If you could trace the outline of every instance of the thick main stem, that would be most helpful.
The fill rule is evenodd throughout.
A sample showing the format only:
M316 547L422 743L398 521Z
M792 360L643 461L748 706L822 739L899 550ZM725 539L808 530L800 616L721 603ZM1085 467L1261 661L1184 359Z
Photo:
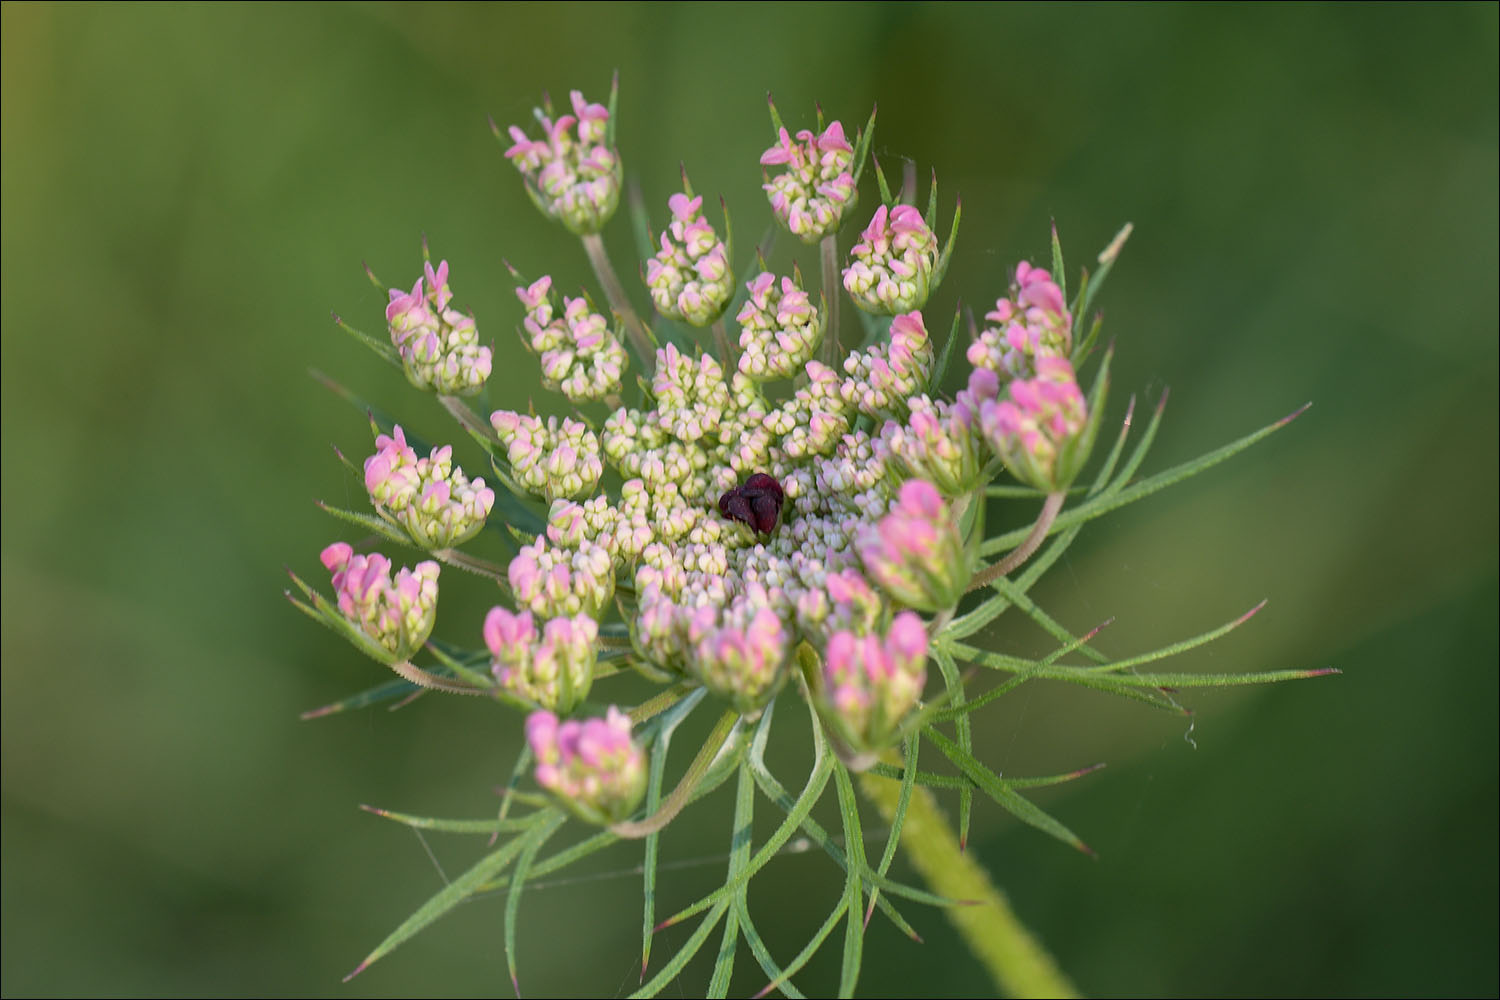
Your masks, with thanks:
M631 344L642 366L649 366L654 362L655 353L650 337L642 321L634 310L606 252L602 238L599 234L581 235L581 241L597 278L613 311L620 316Z
M974 575L965 592L972 591L988 585L997 579L1010 573L1024 563L1041 545L1061 509L1067 491L1058 491L1047 495L1043 508L1028 535L1019 546L1011 551L1001 560Z
M998 989L1015 997L1075 997L1079 995L1048 952L1016 916L1003 892L996 888L971 854L959 850L956 836L928 787L914 786L901 830L900 845L933 892L961 902L945 911L975 957L986 967ZM887 823L893 822L901 784L867 773L860 775L860 786L865 797L876 805Z

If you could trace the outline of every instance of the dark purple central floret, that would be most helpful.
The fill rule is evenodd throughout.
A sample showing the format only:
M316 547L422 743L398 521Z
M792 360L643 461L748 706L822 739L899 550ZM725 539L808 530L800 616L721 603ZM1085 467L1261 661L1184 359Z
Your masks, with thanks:
M727 518L745 523L761 534L770 534L776 526L784 499L783 489L775 478L765 473L754 473L742 484L724 493L719 499L718 508L721 514Z

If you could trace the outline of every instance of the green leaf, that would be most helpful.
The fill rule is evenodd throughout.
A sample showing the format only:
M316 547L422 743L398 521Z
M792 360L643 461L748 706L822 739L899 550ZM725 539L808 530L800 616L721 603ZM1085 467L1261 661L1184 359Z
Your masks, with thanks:
M861 874L867 882L890 893L931 905L942 906L953 905L951 900L894 882L866 867ZM752 755L747 757L757 784L765 794L785 812L791 812L793 801L782 785L762 762L757 761ZM847 871L850 863L845 854L821 825L809 816L802 820L800 826L809 839L823 849L839 866ZM910 925L895 909L888 900L882 897L878 901L879 908L903 933L916 940L920 939ZM815 739L823 740L820 725L813 710L808 708L814 719Z
M1074 527L1057 538L1026 564L1018 577L1013 580L1003 576L991 582L990 587L998 592L968 612L952 620L940 633L943 638L960 639L978 632L1014 604L1014 595L1024 595L1069 548L1081 529ZM1017 661L1022 665L1030 661Z
M726 709L705 741L677 785L659 808L641 820L619 822L610 827L617 835L627 838L642 838L665 827L683 808L697 797L695 790L710 769L720 758L721 752L732 754L734 746L730 741L732 734L737 732L741 718L733 709Z
M1098 257L1099 268L1086 290L1081 290L1082 302L1075 316L1075 326L1090 311L1093 302L1111 270L1125 242L1133 231L1133 224L1127 222L1117 233Z
M1157 661L1204 645L1227 634L1246 622L1265 606L1267 601L1263 600L1253 608L1236 619L1206 633L1168 645L1144 654L1120 660L1108 661L1087 669L1093 672L1116 672L1132 668L1139 665Z
M362 804L359 808L374 815L417 829L456 834L495 834L527 830L537 825L534 816L517 819L489 818L468 820L425 817L402 813Z
M828 937L848 908L849 902L848 894L844 893L833 910L799 953L786 967L782 974L757 993L756 998L763 997L774 989L788 990L787 980L801 970Z
M730 875L724 885L663 921L660 927L676 924L717 903L743 887L776 855L804 821L822 794L833 768L833 757L822 740L817 740L814 765L802 793L786 809L787 817L752 857ZM770 729L769 718L772 705L768 705L745 759L745 765L752 777L769 774L761 757ZM783 804L773 797L779 806Z
M857 186L861 177L871 145L875 128L876 118L878 107L872 106L872 111L865 127L858 132L856 138L852 176Z
M864 841L858 814L857 802L847 769L841 764L835 768L835 777L846 847L850 863L846 871L847 920L839 989L839 997L853 997L862 960L863 929L862 910L862 886L859 871L864 865Z
M733 820L727 879L733 881L744 871L752 842L755 787L748 766L743 763L739 766L735 810ZM728 912L723 937L707 993L711 997L727 997L740 931L739 917L741 906L735 904ZM734 894L736 904L743 900L743 886Z
M793 998L803 998L804 994L787 981L789 974L776 963L754 925L749 913L745 891L742 889L734 898L733 908L738 917L742 933L754 956L764 972L770 977L773 985L766 990L779 987L786 996Z
M1311 669L1290 669L1249 673L1221 674L1170 673L1150 674L1129 674L1116 678L1124 685L1172 690L1185 687L1196 688L1243 686L1303 679L1340 674L1339 668L1315 668Z
M1306 410L1312 404L1307 404L1289 415L1250 434L1195 459L1180 464L1116 492L1104 494L1077 507L1062 512L1052 526L1052 531L1057 532L1081 524L1146 497L1208 469L1239 453L1285 426ZM989 540L982 546L981 553L988 555L1009 550L1023 541L1030 528L1021 528Z
M1091 856L1095 856L1095 852L1065 826L1010 788L985 766L934 728L930 727L923 732L928 739L986 794L1018 819L1058 839Z
M543 823L533 832L525 836L526 843L512 875L510 890L507 897L503 923L503 940L508 970L515 995L520 996L516 964L515 927L523 890L537 853L549 837L565 821L561 815Z
M878 188L880 192L882 204L889 206L893 204L893 197L888 183L877 157L872 156L871 161L876 174Z
M310 369L308 374L326 388L358 410L361 414L373 420L382 432L389 434L395 425L395 420L389 413L365 400L331 377L316 369Z
M507 868L525 848L527 841L524 835L513 839L498 849L486 855L432 897L396 929L342 980L348 982L378 960L434 922L475 893L481 886ZM539 822L548 813L536 813L532 817Z
M683 699L655 717L649 738L653 738L645 810L648 815L655 813L660 805L661 791L671 738L676 728L706 696L706 689L699 688L695 695ZM641 973L643 978L648 966L655 925L654 908L655 903L660 831L656 831L645 837L643 869L643 933Z
M936 397L940 392L943 379L948 368L955 345L959 339L961 311L956 311L954 319L949 331L947 340L932 371L927 387L927 391L930 396Z
M618 841L620 838L608 830L602 830L585 839L551 856L531 868L531 877L533 881L560 870ZM564 817L559 807L552 807L550 811Z
M1124 488L1134 476L1153 444L1162 420L1168 394L1163 392L1143 433L1119 474L1107 487L1101 488L1097 483L1094 492L1098 494L1113 494Z
M731 905L727 911L724 931L719 950L716 956L715 964L705 996L711 998L727 998L739 936L738 910Z
M958 743L965 753L972 753L972 733L969 715L964 709L965 695L963 683L951 654L945 646L940 645L932 653L937 662L953 707L948 710L955 724ZM965 787L960 790L959 801L959 842L961 851L966 846L972 811L972 788Z
M487 652L461 650L448 644L430 640L424 645L446 670L443 676L456 675L477 688L494 689L495 696L516 707L528 710L532 707L510 696L508 692L498 688L494 677L481 670L472 669L468 662L486 663L490 660Z
M891 822L891 829L877 870L880 875L886 875L896 853L914 785L920 775L916 766L919 744L918 731L914 729L906 735L903 745L903 769L896 775L902 784ZM879 889L872 886L870 903L864 915L864 922L867 927L875 908L879 895ZM970 787L968 781L960 781L957 787L966 790ZM892 771L897 770L878 761L872 770L883 766Z
M729 900L723 900L711 910L680 949L650 981L631 994L632 998L656 996L664 986L675 978L695 955L729 907Z
M1008 660L964 644L953 641L950 648L956 657L981 665L1024 674L1029 679L1033 677L1064 681L1088 688L1122 696L1181 715L1189 714L1178 704L1165 696L1140 689L1113 675L1099 675L1083 669L1052 666L1047 668L1036 663L1019 672Z
M897 767L883 762L871 768L869 773L881 777L906 782L911 775L913 784L942 789L957 789L963 787L973 787L973 783L967 778ZM1079 769L1055 775L1021 778L1000 778L1000 782L1013 789L1044 787L1063 783L1083 777L1105 767L1102 762Z
M305 721L363 708L419 692L422 689L407 681L398 679L385 682L374 687L320 707L303 712L299 718ZM432 673L441 675L441 670L433 670Z
M1056 222L1054 218L1051 227L1051 263L1053 279L1058 285L1061 292L1063 301L1067 302L1066 270Z
M408 535L402 530L377 516L335 507L322 501L316 501L319 509L349 523L353 524L392 543L409 548L417 548Z
M383 340L364 333L345 322L338 314L334 312L333 319L339 328L367 347L380 357L401 371L402 366L399 354L390 341L388 336Z

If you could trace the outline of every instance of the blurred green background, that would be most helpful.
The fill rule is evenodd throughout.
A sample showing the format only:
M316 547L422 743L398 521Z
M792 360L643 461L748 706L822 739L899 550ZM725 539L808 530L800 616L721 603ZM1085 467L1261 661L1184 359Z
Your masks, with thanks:
M1077 266L1128 219L1137 229L1102 301L1118 348L1111 421L1131 394L1173 393L1150 473L1315 402L1308 414L1243 458L1090 528L1038 593L1075 632L1115 616L1099 645L1123 655L1205 630L1270 597L1254 624L1177 665L1207 671L1337 666L1342 677L1187 698L1194 722L1076 690L1028 685L980 717L980 757L1007 774L1046 773L1107 760L1106 771L1038 798L1100 851L1093 863L981 803L970 845L1085 992L1111 994L1494 994L1497 988L1497 7L1064 7L731 5L485 6L56 6L3 6L3 934L5 994L499 994L507 990L497 899L470 904L346 987L338 979L441 882L418 839L355 808L360 801L437 815L484 815L519 743L516 716L439 699L303 724L297 713L378 680L376 668L285 604L283 564L321 583L318 549L346 532L310 502L363 503L328 445L359 459L370 447L360 415L308 378L309 367L331 372L429 438L451 433L439 411L330 323L329 309L378 332L384 296L360 272L363 259L391 285L414 281L424 232L499 353L493 399L539 395L501 258L574 289L589 278L575 240L540 221L485 122L524 123L543 90L601 98L620 69L620 150L660 225L682 161L699 191L728 198L745 254L768 220L756 157L769 143L766 91L793 124L810 125L814 101L852 128L878 102L877 155L938 170L945 219L962 193L960 251L929 315L994 301L1016 259L1044 262L1051 218ZM639 890L628 851L602 859L590 880L535 890L523 908L521 984L530 994L625 993L637 982ZM951 995L991 989L937 911L906 907L927 944L908 944L875 921L862 986L871 995ZM837 898L833 866L811 854L778 858L752 892L772 949L789 956ZM664 876L662 907L680 906L720 878L729 807L722 792L671 829L663 850L685 866ZM476 584L451 589L438 633L472 642L490 595ZM998 649L1042 648L1024 622L1004 620L988 639ZM461 871L482 844L431 839L443 872ZM803 985L824 993L836 982L836 948ZM607 233L621 263L631 250L623 215ZM704 989L701 964L680 983L683 996ZM734 989L759 988L746 956Z

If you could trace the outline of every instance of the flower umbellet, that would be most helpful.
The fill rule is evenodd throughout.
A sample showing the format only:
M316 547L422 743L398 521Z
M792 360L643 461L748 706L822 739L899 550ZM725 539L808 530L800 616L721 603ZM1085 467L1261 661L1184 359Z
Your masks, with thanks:
M943 336L934 300L957 236L958 210L942 247L931 223L938 209L935 177L925 213L910 202L912 185L892 193L876 164L880 203L862 230L847 234L848 263L840 266L838 235L859 202L859 181L874 129L874 116L854 136L819 111L816 129L788 129L772 104L776 143L759 155L773 219L805 244L819 247L788 276L764 269L747 282L730 271L730 249L703 213L703 198L685 188L669 199L670 221L633 297L602 251L623 171L612 128L615 92L607 107L572 92L570 115L543 103L540 139L512 127L507 155L547 217L579 235L602 299L554 295L553 278L521 279L512 319L535 360L537 385L562 395L548 410L476 409L465 399L484 389L492 366L472 315L454 311L445 263L428 263L411 291L392 290L387 314L392 343L357 336L433 392L471 440L490 480L467 477L454 460L457 444L416 445L410 423L377 423L376 450L362 471L373 512L327 509L365 534L426 552L430 558L394 573L381 554L334 541L321 554L332 575L333 599L295 577L294 605L399 674L399 681L311 714L397 697L418 687L478 697L530 713L524 722L530 778L511 783L493 821L402 820L499 837L464 875L390 935L362 968L487 885L509 885L503 941L515 977L515 921L521 890L538 875L616 842L645 840L648 885L659 873L656 834L705 795L733 779L738 784L725 887L671 920L698 917L700 930L671 959L651 964L654 894L645 894L642 994L664 990L720 921L726 923L711 991L722 995L742 939L773 987L790 995L809 953L772 955L756 933L746 885L792 836L804 836L845 871L845 889L828 907L848 928L839 992L857 988L859 944L868 912L910 931L897 903L950 904L888 875L897 842L922 872L966 832L976 791L1064 843L1087 850L1075 834L1022 797L1019 788L1058 779L1003 779L975 756L972 720L989 703L1027 679L1079 684L1172 711L1183 711L1170 690L1311 676L1317 670L1220 677L1133 669L1212 640L1248 618L1154 652L1112 659L1026 597L1042 569L1056 562L1085 522L1151 492L1148 483L1176 481L1283 426L1285 419L1154 481L1134 480L1161 416L1136 438L1128 417L1104 455L1093 454L1104 417L1110 352L1095 353L1099 323L1083 324L1130 227L1099 256L1097 268L1071 300L1055 233L1048 269L1024 261L998 277L984 327L955 353L959 320ZM1070 985L1048 964L1016 962L1014 954L1040 954L970 860L951 868L959 896L988 903L993 918L962 924L971 943L1006 939L1011 958L975 948L1000 986L1012 992L1066 993ZM784 784L766 762L778 707L801 701L811 719L811 762L806 775ZM997 655L976 641L1005 611L1043 626L1058 648L1037 658ZM443 642L435 640L439 562L465 570L454 585L489 587L491 607L482 622L445 617ZM889 826L892 846L878 860L866 849L856 787ZM692 712L718 713L698 750L683 755L670 736ZM660 686L653 697L623 708L615 677L630 669ZM857 351L841 345L839 299L846 296L866 333ZM486 527L507 541L509 559L497 564L462 548L483 540ZM812 819L812 807L836 788L842 830L831 832ZM548 848L569 818L603 831L566 849ZM956 789L960 816L955 834L934 806L934 791ZM753 809L773 809L779 816L770 836L751 845ZM918 744L933 745L952 770L917 769ZM820 302L803 289L801 264L818 267ZM645 368L628 381L626 342ZM749 292L738 312L728 312L736 287ZM637 303L650 302L660 317L648 323Z

